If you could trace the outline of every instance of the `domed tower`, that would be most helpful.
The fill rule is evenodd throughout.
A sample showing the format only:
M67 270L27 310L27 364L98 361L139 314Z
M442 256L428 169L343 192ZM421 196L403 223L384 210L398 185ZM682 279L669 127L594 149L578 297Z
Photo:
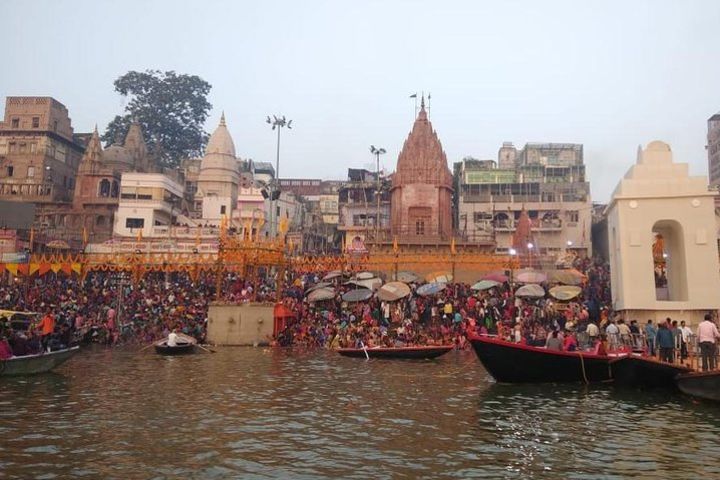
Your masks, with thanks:
M226 125L224 112L219 125L209 139L204 156L201 163L198 179L198 193L195 198L202 201L202 218L217 223L224 216L231 219L231 213L237 203L239 179L238 163L236 156L234 143Z
M428 119L423 97L420 111L399 155L391 191L391 218L392 234L400 236L415 236L434 237L441 240L449 240L452 235L452 175L447 164L447 159L437 135Z

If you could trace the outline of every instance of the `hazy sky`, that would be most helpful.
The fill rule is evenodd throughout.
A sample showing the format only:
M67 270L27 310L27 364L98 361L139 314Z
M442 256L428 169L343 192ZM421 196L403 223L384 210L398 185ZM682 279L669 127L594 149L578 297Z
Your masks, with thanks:
M371 164L370 143L388 149L381 163L392 170L412 123L414 104L407 96L423 90L432 93L431 119L451 163L467 155L495 159L501 142L582 142L594 201L606 201L621 175L635 160L637 146L659 138L671 144L677 161L690 162L693 174L707 174L706 119L720 109L720 1L449 1L232 1L126 0L120 1L0 0L4 45L0 75L0 95L51 95L68 106L76 131L90 131L96 122L102 129L123 107L122 98L113 91L112 80L129 70L158 69L197 74L212 84L210 100L214 107L206 128L212 132L223 109L239 156L274 163L275 137L263 120L267 114L282 113L293 120L294 129L282 138L281 177L345 178L347 168Z

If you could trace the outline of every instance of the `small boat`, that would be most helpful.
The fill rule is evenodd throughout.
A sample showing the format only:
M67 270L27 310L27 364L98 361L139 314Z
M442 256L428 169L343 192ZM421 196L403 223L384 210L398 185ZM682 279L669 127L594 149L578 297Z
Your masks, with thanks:
M12 357L5 360L0 360L0 376L8 376L29 375L48 372L57 367L68 360L78 352L80 347L76 346L70 348L30 355Z
M173 346L168 346L167 344L168 338L165 338L155 343L154 346L156 353L163 355L181 355L194 353L197 344L197 340L190 336L184 334L178 333L177 345Z
M679 390L686 394L703 399L715 401L720 401L720 370L705 372L697 372L678 375L676 378L676 384Z
M420 346L398 347L378 347L356 348L341 348L337 350L340 355L348 357L361 358L407 359L431 359L436 358L447 353L453 349L455 345L440 345L436 346Z
M625 386L651 388L665 388L676 389L676 384L675 378L679 375L693 372L692 368L682 365L678 365L660 361L655 358L632 354L612 358L610 362L612 378L615 383Z
M498 383L540 383L579 382L590 383L611 381L610 359L607 355L589 351L563 351L549 350L544 347L535 347L510 342L493 337L483 335L471 334L469 340L479 360Z

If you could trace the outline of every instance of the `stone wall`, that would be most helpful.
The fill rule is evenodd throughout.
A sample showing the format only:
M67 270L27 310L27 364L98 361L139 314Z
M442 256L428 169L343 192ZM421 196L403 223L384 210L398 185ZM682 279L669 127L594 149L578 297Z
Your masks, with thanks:
M273 331L273 315L274 303L251 303L239 304L213 303L209 305L207 332L207 342L216 345L232 345L236 346L263 345L269 344Z

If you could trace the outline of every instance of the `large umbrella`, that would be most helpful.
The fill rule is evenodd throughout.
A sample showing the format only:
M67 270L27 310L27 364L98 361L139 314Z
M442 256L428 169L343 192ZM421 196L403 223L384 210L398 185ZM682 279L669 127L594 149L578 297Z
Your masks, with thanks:
M351 290L342 295L342 300L350 303L354 302L358 302L367 300L372 297L373 293L372 290L361 288L359 289Z
M557 283L561 283L567 285L578 285L582 284L586 277L585 275L575 269L567 269L565 270L556 270L549 273L548 278L550 282Z
M334 279L342 276L342 272L337 270L336 271L332 271L325 275L322 279L323 281L332 280Z
M410 294L410 289L408 285L402 282L389 282L381 287L377 292L377 296L380 300L385 301L395 301L405 297Z
M372 278L360 280L351 280L345 283L345 285L353 285L362 288L372 290L377 290L382 284L382 280L376 277Z
M448 272L439 271L437 272L433 272L426 275L425 280L429 283L448 283L452 282L453 278L452 274Z
M46 245L47 248L58 249L69 249L70 247L68 243L66 241L62 240L55 240L48 242Z
M375 276L373 273L369 272L361 272L355 275L355 279L360 280L365 280L374 278Z
M515 279L517 283L535 284L542 283L547 281L547 277L544 273L537 271L522 271L516 275Z
M481 280L487 280L494 281L500 283L504 283L508 281L508 277L504 274L500 272L492 272L482 277Z
M567 301L572 299L576 297L581 293L582 289L578 286L564 285L554 287L549 290L549 294L555 298L562 301Z
M502 283L496 281L490 280L481 280L472 286L471 289L476 290L482 291L483 290L487 290L498 286Z
M306 295L316 290L324 288L331 287L332 285L331 283L327 282L321 282L308 288L305 292Z
M521 297L536 298L540 298L545 295L545 291L540 285L534 284L527 284L517 289L514 296Z
M307 296L307 300L312 303L320 301L329 300L333 299L335 296L335 290L332 288L325 287L327 288L321 288L313 291Z
M417 294L423 296L427 296L436 294L440 292L446 288L446 284L438 282L433 282L420 286L417 290Z
M421 278L416 274L412 272L406 271L400 271L402 272L398 272L396 276L396 280L400 282L409 283L418 282Z

